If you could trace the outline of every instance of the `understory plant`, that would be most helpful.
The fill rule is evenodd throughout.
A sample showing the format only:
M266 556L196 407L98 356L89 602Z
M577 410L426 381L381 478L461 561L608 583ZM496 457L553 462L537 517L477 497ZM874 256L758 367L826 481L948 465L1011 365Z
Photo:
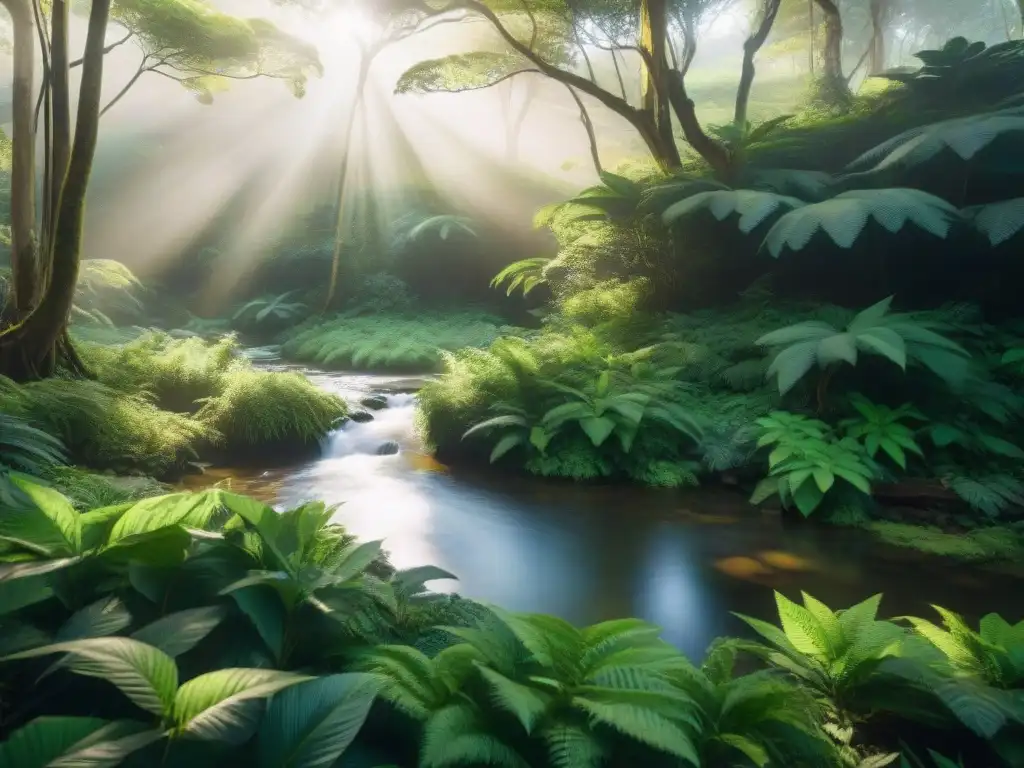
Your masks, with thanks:
M124 344L80 343L80 352L94 379L53 378L21 385L0 378L0 412L14 416L60 441L73 463L94 469L164 477L180 472L186 463L215 451L223 462L287 448L315 451L319 441L347 414L344 402L298 375L256 371L242 355L232 337L210 342L197 338L174 339L163 333L147 332Z
M725 638L714 642L699 667L661 639L658 626L628 617L579 628L553 616L513 612L426 590L425 584L453 575L428 565L397 572L383 556L380 542L359 543L331 520L335 510L314 502L280 513L256 500L218 489L165 495L77 512L60 493L29 481L20 481L28 503L16 514L0 514L0 755L4 765L194 766L241 763L271 768L343 764L431 768L465 765L558 768L601 765L702 766L881 765L949 752L952 738L966 763L1011 768L1022 741L1014 698L1020 686L1021 627L989 614L977 632L946 611L947 631L911 618L911 629L877 618L880 595L837 613L805 594L803 607L776 595L781 626L742 616L765 643ZM998 723L984 716L993 702L1004 702Z
M416 373L431 372L440 366L442 352L464 348L485 346L499 336L499 321L489 316L465 312L448 314L384 314L364 316L340 315L334 318L314 320L285 332L282 353L286 358L334 370L391 370Z

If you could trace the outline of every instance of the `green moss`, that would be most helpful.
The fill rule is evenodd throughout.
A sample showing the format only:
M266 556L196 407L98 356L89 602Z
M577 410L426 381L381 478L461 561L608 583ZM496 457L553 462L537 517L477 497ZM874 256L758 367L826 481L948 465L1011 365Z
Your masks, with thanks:
M236 453L248 455L255 451L261 453L288 447L311 448L346 415L346 405L341 399L318 388L302 375L294 373L273 373L238 367L222 377L219 394L205 400L197 415L198 421L223 437L222 449L229 455Z
M139 472L159 477L170 476L203 453L225 464L252 454L313 447L346 414L344 402L322 391L299 375L256 371L240 353L232 336L211 342L197 338L175 339L164 333L149 332L122 345L79 344L80 351L95 380L52 379L21 385L0 378L0 410L20 416L64 442L73 463L94 469L109 469L121 473Z
M335 370L354 370L430 371L440 369L443 351L485 346L499 336L499 323L495 318L474 313L455 314L379 315L356 317L339 317L307 323L286 332L282 349L284 358Z
M1000 561L1024 558L1024 536L1011 528L999 526L976 529L963 534L946 533L935 527L919 526L883 521L866 523L863 527L879 536L882 540L893 545L915 549L929 554L954 558L969 561Z
M20 385L0 377L0 410L22 416L40 428L60 439L75 463L98 469L109 468L119 472L138 471L158 476L172 472L186 461L196 457L195 446L218 437L208 426L188 416L159 409L147 395L116 389L99 381L54 378Z
M228 336L212 343L199 338L175 339L164 333L150 332L126 344L118 345L82 345L82 355L87 365L100 381L128 391L142 391L152 394L159 407L177 412L194 413L200 408L197 400L215 395L223 389L225 375L234 370L247 368L248 362L239 358L239 348L233 337Z

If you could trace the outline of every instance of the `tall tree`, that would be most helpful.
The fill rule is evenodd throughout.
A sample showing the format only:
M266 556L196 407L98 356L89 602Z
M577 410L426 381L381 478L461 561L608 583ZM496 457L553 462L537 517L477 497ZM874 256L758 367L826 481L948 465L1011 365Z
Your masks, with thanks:
M154 20L162 10L165 30L178 24L179 36L183 17L174 10L202 10L200 0L125 0L113 6L111 0L92 0L89 10L84 51L80 61L71 60L68 37L69 9L67 0L51 0L47 18L36 0L0 0L10 15L13 29L12 158L11 189L11 285L0 313L0 373L18 381L46 377L63 368L77 375L85 372L66 332L80 265L85 198L98 136L105 55L112 49L105 41L114 8L119 13L153 11ZM35 149L37 144L36 104L42 106L42 212L37 221ZM270 25L243 22L248 35L227 34L221 39L240 40L273 37ZM74 66L82 66L76 112L72 108L68 71ZM202 50L210 37L180 38L179 52ZM189 61L213 61L214 47L208 47ZM43 65L41 90L37 91L35 77L37 55ZM235 47L226 58L239 59L246 51ZM144 16L136 14L135 21L141 24Z
M676 28L677 2L694 3L698 0L643 0L637 5L626 0L451 0L430 6L419 0L399 0L404 8L415 8L426 16L455 14L482 19L490 23L508 50L502 53L486 52L488 77L477 88L523 72L538 72L565 85L575 97L588 96L628 122L643 140L656 162L664 169L678 168L682 160L671 128L677 121L687 142L719 175L728 176L732 171L730 150L705 131L696 116L695 106L686 89L684 75L688 60L674 52L670 40ZM600 82L590 58L595 49L610 55L618 73L625 56L639 57L643 70L641 94L629 93L621 76L613 83ZM413 90L410 81L423 81L426 72L436 79L443 79L457 60L455 56L423 63L404 74L398 89ZM544 41L551 39L548 29L561 39L563 55L560 61L544 49ZM469 56L482 63L484 53ZM460 54L464 66L468 55Z

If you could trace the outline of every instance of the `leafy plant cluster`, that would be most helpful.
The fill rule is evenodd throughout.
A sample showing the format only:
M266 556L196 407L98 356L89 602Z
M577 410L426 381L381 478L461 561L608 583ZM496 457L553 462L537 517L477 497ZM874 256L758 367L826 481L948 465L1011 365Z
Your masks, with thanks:
M334 511L314 502L280 514L255 500L220 490L162 496L78 513L57 493L18 477L26 502L0 516L0 753L4 765L197 766L242 763L263 766L387 765L430 768L461 765L569 768L608 765L685 766L882 766L1017 765L1024 743L1022 704L1024 626L987 614L976 629L952 612L937 608L941 624L914 617L887 621L877 617L881 595L837 612L804 594L802 606L776 594L780 625L740 615L759 640L716 640L699 667L659 638L660 628L637 619L617 619L579 629L553 616L517 613L427 591L425 583L454 576L430 565L396 572L381 554L380 542L358 543L330 520Z
M500 331L499 320L490 316L472 312L399 314L387 312L373 315L347 314L311 320L285 333L281 352L286 358L335 370L388 370L420 373L438 369L443 351L485 346L498 337Z
M621 476L658 486L696 483L699 478L732 473L757 485L753 498L758 503L774 495L804 514L851 505L870 511L875 487L915 477L963 501L955 526L970 526L1016 517L1024 507L1024 491L1019 468L1024 455L1024 401L1017 392L1021 375L1010 352L1021 344L1010 328L998 331L965 306L932 312L894 312L889 298L858 313L832 306L783 304L764 294L755 294L727 310L703 310L684 315L647 315L625 308L625 316L585 327L561 315L552 315L543 330L526 337L504 337L485 350L465 350L446 356L447 371L420 391L420 421L426 435L443 455L480 456L479 443L489 444L492 460L541 474L580 479Z
M174 339L163 333L148 332L123 345L80 344L80 351L94 377L90 380L55 378L19 385L0 377L0 413L24 425L11 439L28 434L12 464L26 470L25 462L48 451L49 444L36 433L43 432L59 442L72 462L87 467L162 476L172 474L200 454L222 456L227 460L243 460L256 453L282 449L315 450L319 440L347 413L344 402L316 387L301 375L259 371L240 355L231 337L210 343L197 338Z
M647 277L653 288L645 304L653 309L712 305L729 300L760 278L769 277L778 295L864 304L895 292L911 305L930 306L941 300L973 300L988 308L1009 310L1015 300L1010 287L1020 274L1009 255L1019 246L1024 220L1019 174L1012 159L1024 151L1024 112L1018 105L965 115L957 114L892 135L832 172L809 166L782 168L765 165L751 145L729 178L711 177L697 171L635 179L604 172L600 184L538 213L535 225L552 230L558 242L558 255L542 263L532 259L514 266L500 277L511 282L524 270L517 284L527 289L545 281L562 300L601 283ZM776 123L759 139L762 143L787 131L784 123ZM808 131L806 141L823 139Z

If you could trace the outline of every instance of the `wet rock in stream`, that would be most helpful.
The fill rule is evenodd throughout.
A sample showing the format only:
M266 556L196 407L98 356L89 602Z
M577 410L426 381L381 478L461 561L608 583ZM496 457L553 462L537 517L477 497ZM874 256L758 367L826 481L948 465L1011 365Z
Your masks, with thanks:
M376 453L378 455L394 455L399 453L400 447L398 443L392 439L383 443L377 448Z
M357 409L349 412L348 416L351 421L358 423L366 423L374 420L373 414L366 410L362 409Z
M360 401L360 405L372 411L382 410L388 407L388 399L386 395L382 394L373 394L364 398Z

